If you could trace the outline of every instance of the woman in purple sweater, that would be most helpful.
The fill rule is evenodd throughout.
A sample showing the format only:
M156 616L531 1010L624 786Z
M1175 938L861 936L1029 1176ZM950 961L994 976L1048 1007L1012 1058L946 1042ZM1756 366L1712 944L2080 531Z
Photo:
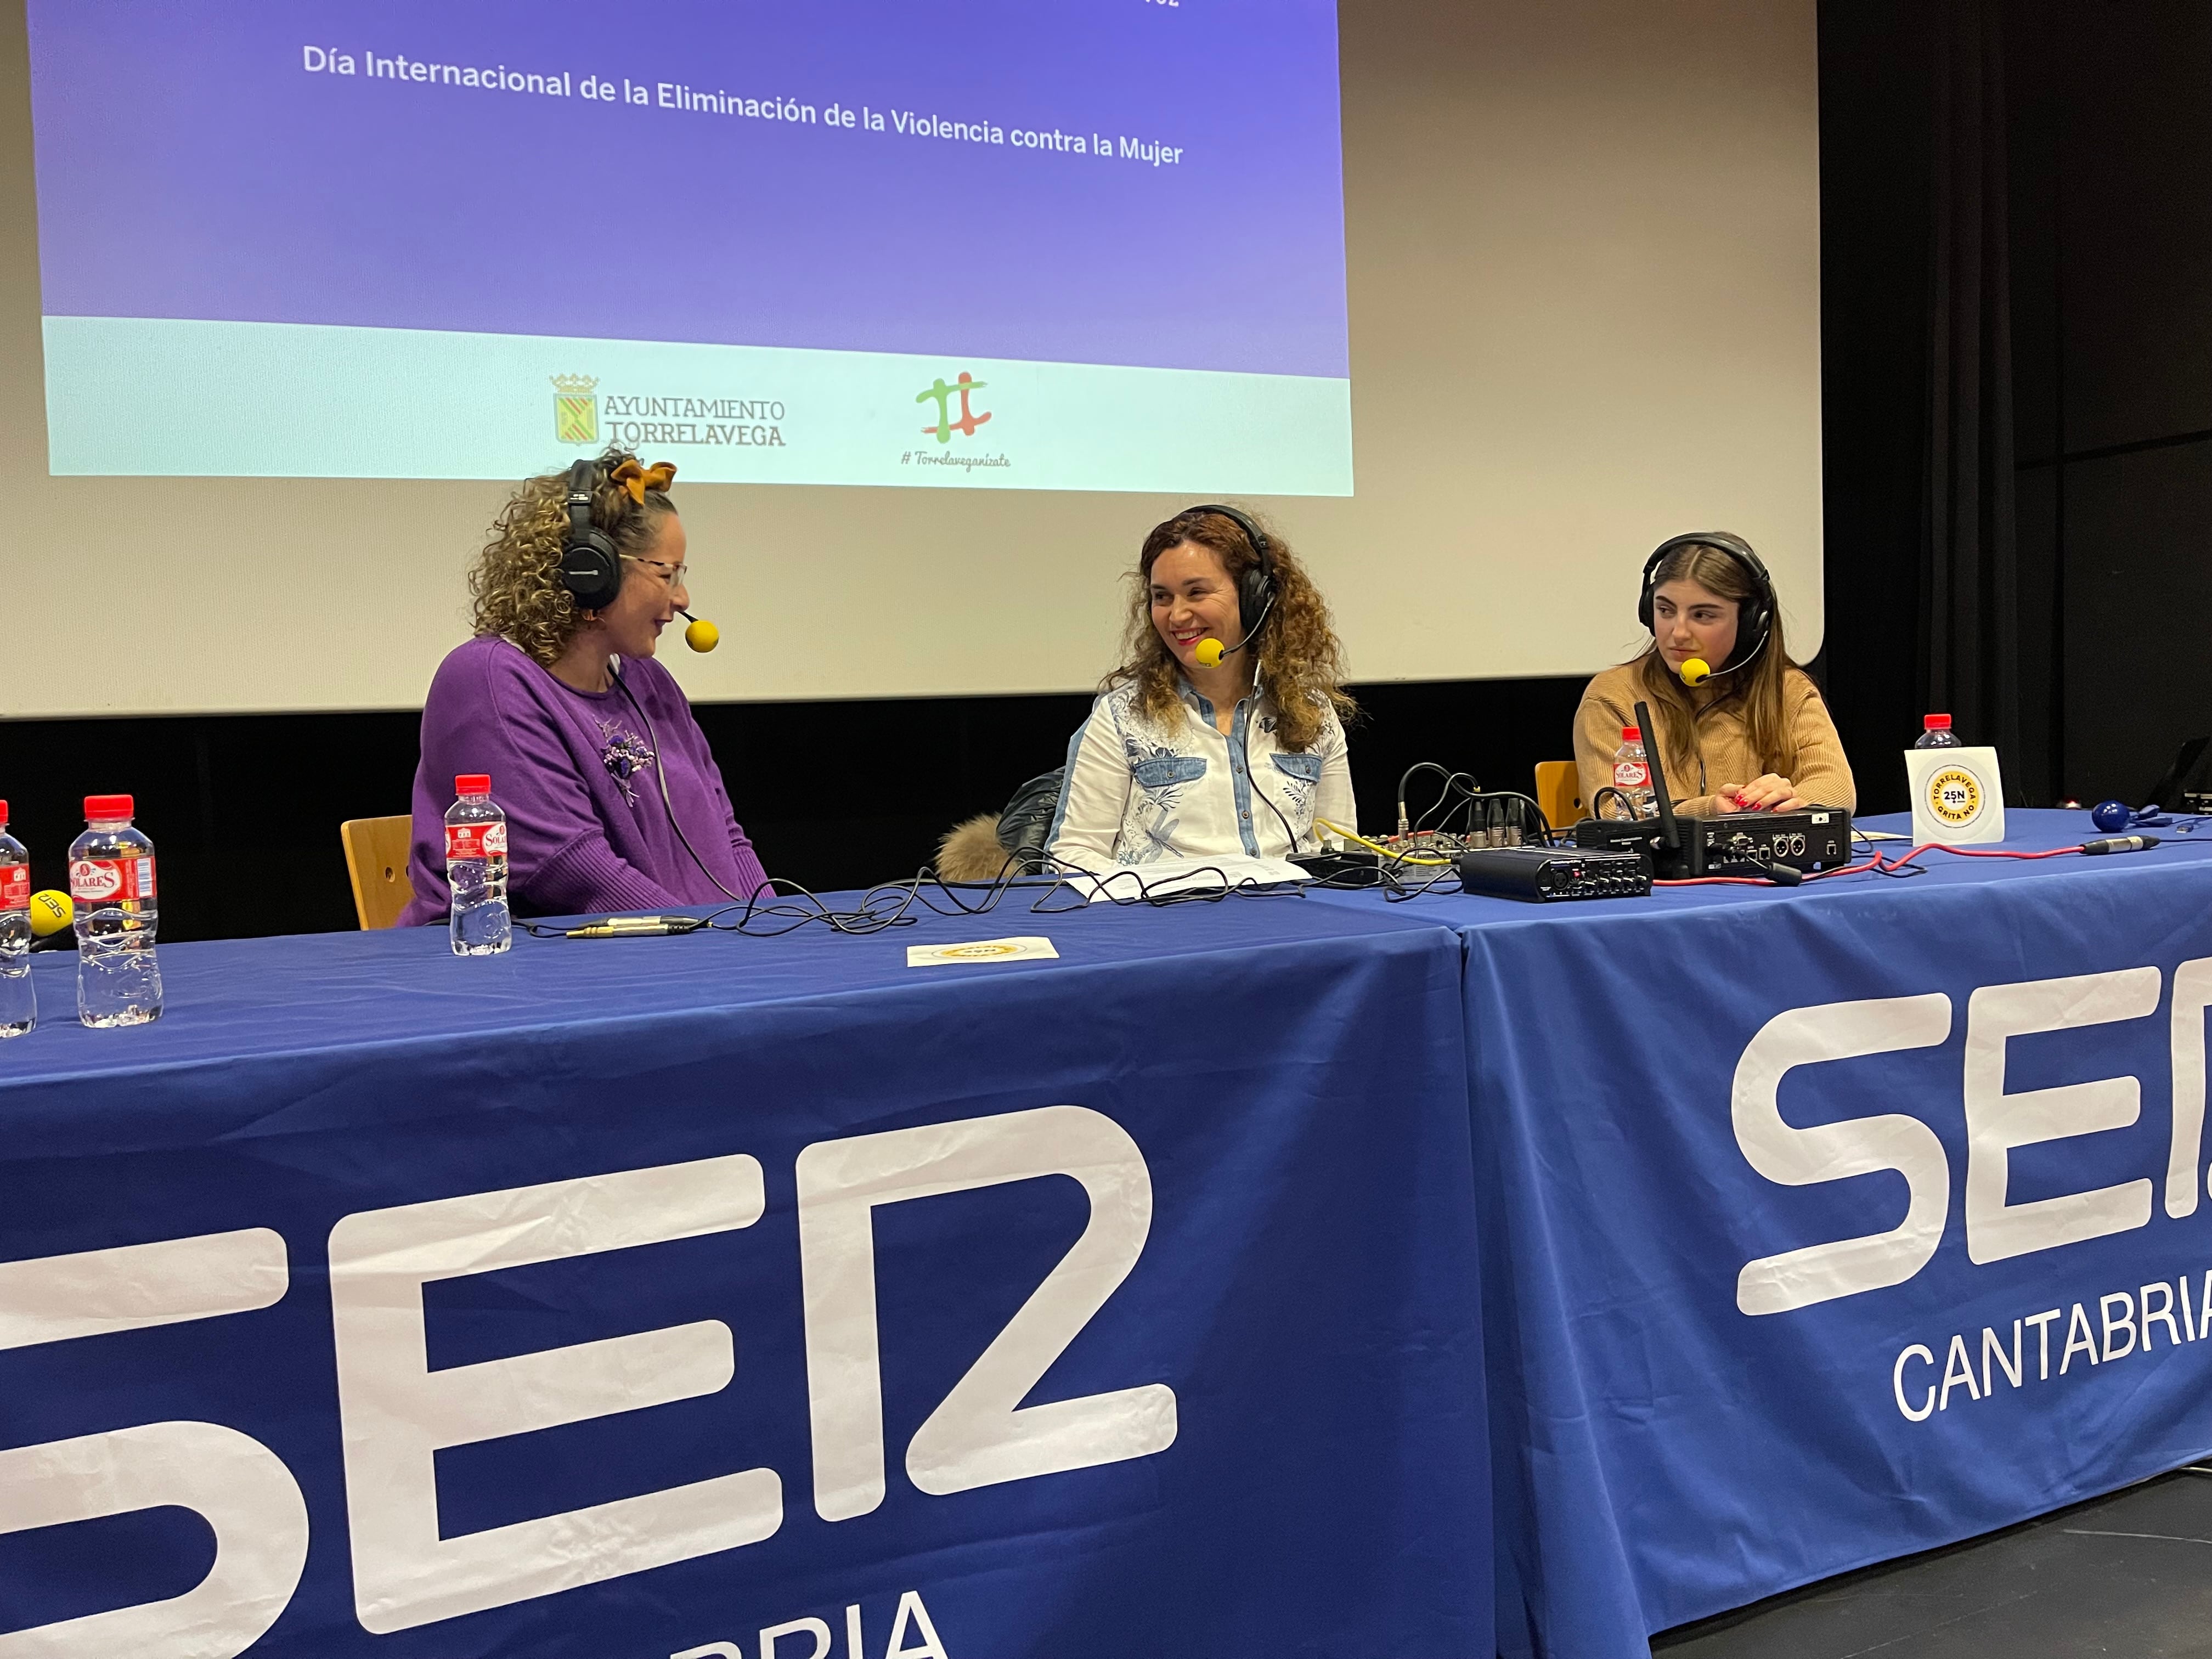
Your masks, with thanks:
M565 474L529 479L504 509L470 577L476 635L441 663L427 696L412 805L411 899L402 925L442 921L450 902L444 874L444 817L456 774L488 773L509 826L510 901L522 915L655 910L750 896L767 878L733 811L706 740L674 678L653 659L660 633L687 603L685 532L667 492L675 470L611 450L592 465L590 523L611 543L622 574L618 594L601 609L581 609L563 581L562 549L570 530Z

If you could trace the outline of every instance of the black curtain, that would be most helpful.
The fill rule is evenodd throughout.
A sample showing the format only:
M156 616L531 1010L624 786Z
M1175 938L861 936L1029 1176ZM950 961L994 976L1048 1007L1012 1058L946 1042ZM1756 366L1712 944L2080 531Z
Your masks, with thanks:
M2047 702L2055 676L2048 560L2023 564L2015 520L2009 143L2002 0L1825 0L1820 13L1827 648L1830 699L1859 777L1863 811L1905 805L1900 752L1918 733L1922 713L1949 711L1964 741L1997 746L2015 803L2047 804L2055 788Z
M2021 638L2021 581L2015 519L2006 80L1999 0L1945 0L1935 8L1927 415L1917 682L1929 708L1948 708L1967 740L1996 745L2006 765L2008 793L2016 800L2041 802L2049 795L2043 744L2025 747L2021 693L2027 642Z

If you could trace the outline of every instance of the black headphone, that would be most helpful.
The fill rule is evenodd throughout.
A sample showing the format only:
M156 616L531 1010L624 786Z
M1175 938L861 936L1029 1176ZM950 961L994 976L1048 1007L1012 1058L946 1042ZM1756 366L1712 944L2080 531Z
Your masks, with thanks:
M622 572L618 556L611 538L592 524L592 486L598 463L590 458L574 461L567 477L566 501L569 528L561 552L560 570L561 580L580 610L598 611L614 604L622 588Z
M1654 634L1654 579L1660 564L1672 550L1688 544L1711 546L1735 558L1751 580L1753 593L1741 603L1736 647L1726 665L1718 665L1717 672L1743 665L1764 647L1771 630L1777 603L1771 577L1762 561L1746 541L1727 532L1697 532L1674 536L1659 544L1644 563L1638 610L1638 622Z
M1176 516L1180 519L1202 513L1218 514L1229 519L1242 530L1256 555L1258 563L1238 577L1239 626L1243 637L1231 650L1240 649L1252 640L1268 615L1276 597L1275 572L1269 540L1249 516L1236 507L1216 502L1190 507Z

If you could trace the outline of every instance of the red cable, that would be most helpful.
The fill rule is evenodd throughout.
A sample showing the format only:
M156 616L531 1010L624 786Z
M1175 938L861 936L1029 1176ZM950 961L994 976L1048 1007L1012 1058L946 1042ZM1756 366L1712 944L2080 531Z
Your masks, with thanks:
M1856 873L1862 873L1886 867L1878 854L1863 863L1853 864L1826 871L1809 873L1803 879L1810 881Z
M1956 856L2032 860L2080 854L2084 850L2081 845L2038 851L1987 850L1951 846L1944 843L1920 843L1900 858L1887 860L1877 852L1866 867L1892 871L1902 868L1926 851L1939 850ZM1826 874L1843 874L1848 871L1840 869Z
M1957 856L2033 860L2082 853L2082 846L2076 846L2039 851L1985 850L1956 847L1942 843L1921 843L1899 858L1889 860L1878 852L1864 862L1808 874L1802 879L1807 883L1845 875L1877 871L1889 872L1902 869L1924 852L1942 851ZM1654 888L1709 884L1784 885L1764 877L1711 876L1688 878L1655 879L1651 884Z

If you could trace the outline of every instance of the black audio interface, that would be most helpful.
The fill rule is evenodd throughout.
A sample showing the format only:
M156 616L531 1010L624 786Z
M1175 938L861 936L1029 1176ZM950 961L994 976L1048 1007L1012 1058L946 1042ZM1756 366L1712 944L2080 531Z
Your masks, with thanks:
M1644 858L1650 872L1662 879L1730 874L1764 874L1777 865L1802 873L1837 868L1851 861L1851 814L1840 809L1816 807L1793 812L1744 812L1704 817L1677 812L1673 815L1679 847L1668 848L1661 820L1585 819L1573 828L1577 846L1635 852Z
M1540 902L1650 896L1650 872L1638 854L1607 848L1528 847L1469 848L1458 854L1457 868L1465 893Z

